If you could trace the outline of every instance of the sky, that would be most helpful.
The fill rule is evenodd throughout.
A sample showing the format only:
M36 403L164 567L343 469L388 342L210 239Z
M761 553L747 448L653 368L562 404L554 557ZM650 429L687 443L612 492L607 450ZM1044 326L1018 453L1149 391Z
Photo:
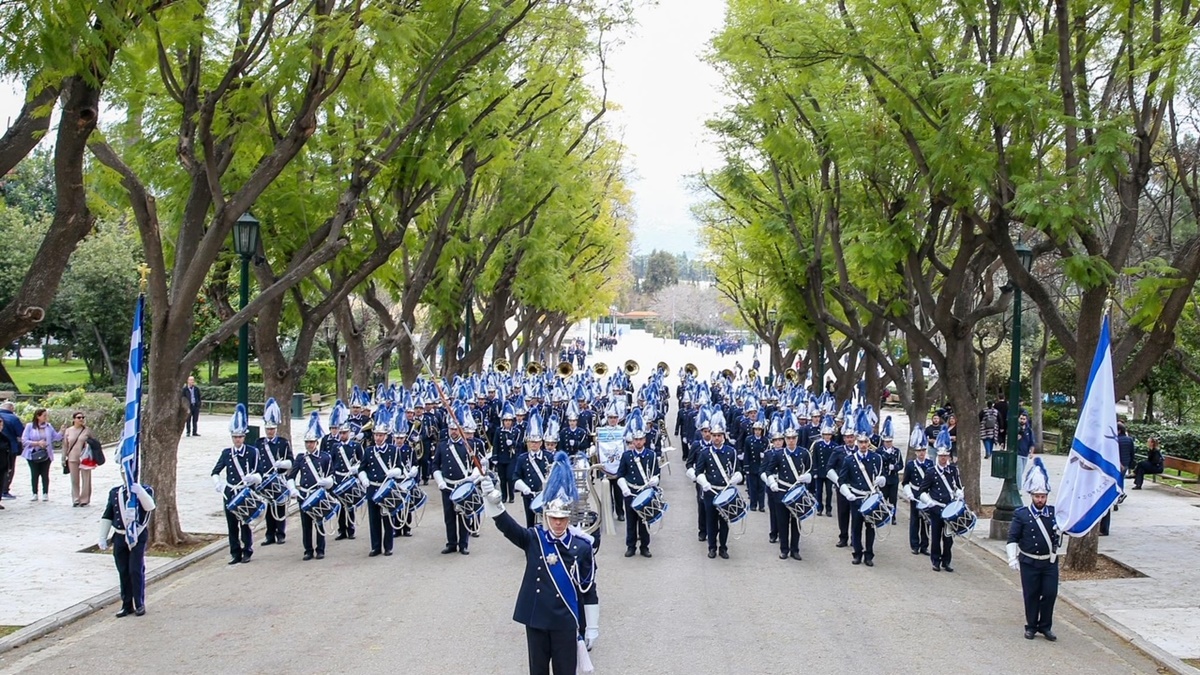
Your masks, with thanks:
M636 9L636 24L607 55L609 99L620 108L609 112L606 119L627 147L627 185L633 193L636 214L634 252L647 254L656 249L693 256L701 250L690 208L698 198L687 186L688 176L720 164L714 145L706 142L705 120L717 115L724 104L718 74L702 60L711 39L723 22L725 0L647 0ZM0 133L6 130L21 109L21 97L12 82L0 82Z
M608 97L620 107L609 119L627 147L628 185L635 195L635 252L646 254L656 249L693 255L701 250L690 208L699 198L687 187L688 176L719 166L719 156L713 144L706 141L705 121L717 115L725 103L720 91L720 76L702 59L711 39L723 24L724 0L659 0L654 4L639 7L635 15L638 24L608 56Z

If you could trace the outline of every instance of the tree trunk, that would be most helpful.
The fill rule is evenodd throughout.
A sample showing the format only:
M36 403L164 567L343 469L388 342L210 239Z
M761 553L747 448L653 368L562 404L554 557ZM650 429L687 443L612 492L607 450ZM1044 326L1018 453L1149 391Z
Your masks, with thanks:
M1081 538L1071 538L1064 563L1067 569L1086 571L1095 569L1098 558L1098 545L1099 527L1097 524L1088 534Z
M1044 448L1043 437L1044 430L1043 423L1043 407L1042 384L1043 374L1045 366L1049 340L1049 331L1043 329L1041 342L1031 365L1031 411L1035 445L1039 448Z
M946 337L946 372L942 373L942 380L947 381L947 392L959 422L957 426L957 461L962 479L966 502L971 509L977 511L980 506L980 473L981 465L979 431L978 423L972 423L975 419L975 413L980 407L976 392L971 391L976 380L974 376L975 353L970 337L959 339ZM951 331L943 331L944 336Z

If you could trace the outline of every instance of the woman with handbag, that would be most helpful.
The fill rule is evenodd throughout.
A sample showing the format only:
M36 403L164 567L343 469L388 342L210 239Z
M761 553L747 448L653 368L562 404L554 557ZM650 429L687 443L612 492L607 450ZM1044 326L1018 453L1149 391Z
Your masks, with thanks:
M23 457L27 460L30 470L33 495L31 501L37 501L37 489L39 477L42 482L42 501L48 501L48 490L50 469L54 456L54 443L62 441L62 435L58 433L48 421L48 411L44 408L37 408L34 413L32 421L26 425L22 435Z
M73 507L85 507L89 505L91 494L91 469L95 466L92 462L81 463L88 451L88 441L91 433L85 422L85 414L81 411L75 411L73 415L73 424L63 431L63 460L64 468L70 473Z

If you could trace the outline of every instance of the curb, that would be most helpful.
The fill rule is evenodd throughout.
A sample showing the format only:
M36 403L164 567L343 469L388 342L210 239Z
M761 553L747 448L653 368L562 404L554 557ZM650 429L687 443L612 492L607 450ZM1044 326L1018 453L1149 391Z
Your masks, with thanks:
M45 636L50 633L101 610L107 606L120 600L119 585L93 596L68 608L41 619L5 637L0 639L0 655ZM227 548L229 543L225 538L221 538L200 549L146 573L146 585L157 582Z
M1060 583L1058 597L1090 619L1143 653L1164 669L1176 675L1197 675L1200 670L1190 666L1177 657L1151 642L1132 629L1063 590ZM1002 561L1004 557L998 552L984 545L971 536L966 539L976 548Z

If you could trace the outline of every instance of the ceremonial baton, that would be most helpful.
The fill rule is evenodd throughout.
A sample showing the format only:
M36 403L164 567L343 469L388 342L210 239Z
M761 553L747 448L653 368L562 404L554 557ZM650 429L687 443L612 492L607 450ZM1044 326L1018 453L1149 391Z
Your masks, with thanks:
M406 323L402 321L401 325L410 340L410 345L421 360L426 370L428 370L433 381L434 386L439 395L443 407L456 430L460 432L460 437L466 440L461 427L450 403L440 384L439 379L422 351L418 347L415 338ZM470 443L466 443L470 458L475 468L479 471L480 475L486 477L490 475L483 467L477 454Z

